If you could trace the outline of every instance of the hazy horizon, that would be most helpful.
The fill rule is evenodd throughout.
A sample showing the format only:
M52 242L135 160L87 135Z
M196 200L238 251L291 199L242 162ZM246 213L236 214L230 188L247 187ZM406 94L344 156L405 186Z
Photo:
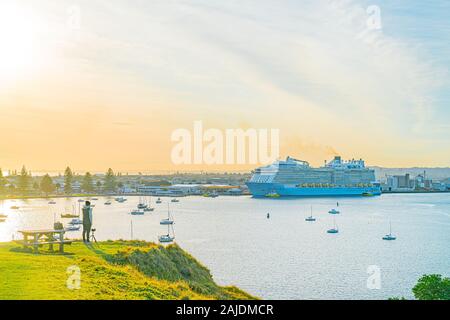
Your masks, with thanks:
M138 171L116 170L112 168L115 174L119 173L123 175L140 175L138 174L147 175L162 175L185 174L247 174L251 173L251 170L237 170L231 171L209 170L178 170L180 171L172 170L142 170ZM414 175L414 171L428 170L432 170L431 175L429 171L426 173L431 176L438 176L441 178L450 178L450 167L392 167L370 166L368 167L375 169L376 172L380 170L382 171L395 172L391 174L402 174L405 170ZM34 176L42 176L48 174L52 176L64 175L65 169L49 170L30 170L27 167L27 171L30 172ZM87 170L71 168L74 175L81 176L88 172L94 175L104 175L108 169L102 170ZM15 169L19 175L21 168L13 169L6 169L0 168L5 176L9 174L8 170L14 171ZM448 176L440 174L434 171L441 171L439 170L449 171Z
M447 0L428 3L420 1L393 2L382 0L375 3L380 11L380 27L370 30L367 22L374 14L369 8L373 3L365 0L295 1L227 1L203 0L181 1L126 1L78 0L4 0L0 5L0 111L2 118L0 148L0 168L20 168L24 164L34 172L69 166L76 171L105 171L109 167L121 172L249 171L259 165L175 165L171 160L171 133L180 128L192 129L194 121L201 120L206 128L227 129L280 129L280 157L293 156L317 166L339 154L345 159L363 158L368 166L397 167L450 167L450 80L448 70L450 63L450 4Z

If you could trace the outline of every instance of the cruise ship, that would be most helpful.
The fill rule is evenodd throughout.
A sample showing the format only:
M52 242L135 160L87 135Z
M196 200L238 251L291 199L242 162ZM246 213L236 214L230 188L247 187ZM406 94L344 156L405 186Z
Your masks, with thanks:
M362 159L358 160L343 161L340 156L336 156L331 162L325 162L325 166L318 168L314 168L310 166L308 162L289 157L285 160L279 160L268 166L257 168L248 182L246 183L251 193L254 197L273 197L300 196L373 196L381 194L381 187L379 182L376 182L374 170L365 167L365 163Z

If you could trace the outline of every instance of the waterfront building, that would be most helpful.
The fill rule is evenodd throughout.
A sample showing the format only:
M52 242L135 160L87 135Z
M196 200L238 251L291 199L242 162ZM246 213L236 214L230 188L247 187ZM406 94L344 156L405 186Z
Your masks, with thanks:
M416 185L414 179L411 179L410 174L404 174L406 175L401 175L387 176L386 189L382 189L385 191L412 191L414 190Z
M432 190L436 191L440 191L442 192L447 190L447 187L445 183L443 182L437 181L432 183Z

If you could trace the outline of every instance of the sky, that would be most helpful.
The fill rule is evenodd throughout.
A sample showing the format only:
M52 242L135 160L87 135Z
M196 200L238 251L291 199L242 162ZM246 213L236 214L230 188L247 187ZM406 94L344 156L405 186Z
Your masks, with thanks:
M103 171L110 167L118 171L239 171L254 168L254 164L233 165L175 164L170 155L175 144L170 135L180 127L193 131L194 121L202 121L204 128L227 129L280 129L280 157L291 156L309 161L315 167L339 154L344 158L364 158L367 164L387 167L450 166L450 1L350 1L246 0L240 1L188 0L0 0L0 11L0 167L4 169L17 169L24 164L33 171L58 170L70 166L76 171Z

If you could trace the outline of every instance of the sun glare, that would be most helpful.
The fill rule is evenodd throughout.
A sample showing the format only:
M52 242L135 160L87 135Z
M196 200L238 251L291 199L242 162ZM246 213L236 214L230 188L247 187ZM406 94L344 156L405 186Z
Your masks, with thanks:
M8 84L13 82L24 76L29 74L36 68L40 61L39 56L38 43L36 35L37 25L37 21L30 10L25 9L13 4L0 4L0 85Z

